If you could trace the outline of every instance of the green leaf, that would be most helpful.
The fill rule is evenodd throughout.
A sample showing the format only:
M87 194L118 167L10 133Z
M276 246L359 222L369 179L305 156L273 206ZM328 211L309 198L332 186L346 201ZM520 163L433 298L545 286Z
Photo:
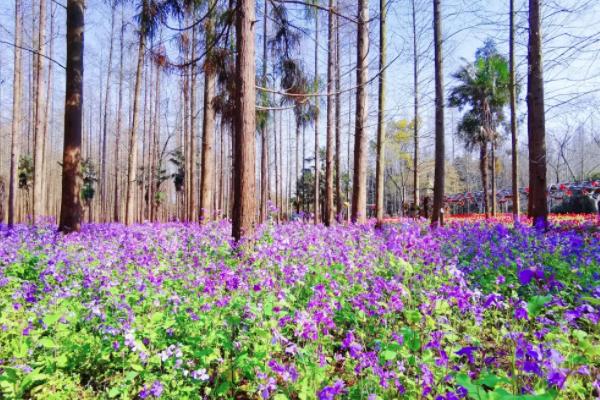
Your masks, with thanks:
M56 343L50 338L48 337L44 337L40 339L39 344L46 348L53 348L57 347Z
M542 310L546 304L552 300L552 295L542 296L537 295L531 298L527 305L528 314L530 318L534 318L539 315Z
M397 354L397 352L389 350L385 350L381 352L380 353L380 358L385 361L388 361L393 360L396 358Z
M55 324L62 316L62 312L57 312L50 314L46 315L43 319L44 324L49 327Z
M121 388L119 387L114 387L110 389L108 393L109 398L114 398L118 396L121 392Z

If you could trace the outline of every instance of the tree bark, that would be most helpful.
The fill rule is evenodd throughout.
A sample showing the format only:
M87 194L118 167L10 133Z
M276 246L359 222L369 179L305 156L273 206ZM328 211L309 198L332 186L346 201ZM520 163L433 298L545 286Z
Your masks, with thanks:
M124 12L124 6L121 2L121 25L119 43L120 50L119 55L119 79L118 94L117 117L116 125L114 173L114 183L115 183L113 196L113 222L120 222L119 185L120 177L119 173L120 153L120 142L122 123L123 86L123 82L124 76L123 71L124 61L123 63L124 49L124 33L125 29Z
M22 87L22 54L21 50L22 32L22 21L21 0L15 0L15 29L14 38L15 42L14 53L13 80L14 84L13 91L13 96L11 130L11 144L10 167L8 202L8 224L9 228L13 227L15 220L16 191L18 182L18 165L20 149L19 145L21 133L21 109Z
M62 194L59 230L64 233L79 231L83 212L80 198L81 182L80 166L82 133L83 76L84 34L84 20L85 0L67 0L67 50L64 137L64 145L62 171Z
M215 111L212 104L215 93L215 68L209 51L208 53L204 68L204 80L203 131L202 146L201 169L200 198L200 223L205 222L214 218L213 202L214 192L214 152L215 130ZM207 20L206 29L206 41L208 47L214 39L213 35L214 19L212 14ZM214 0L208 4L209 10L213 8L214 4Z
M319 196L320 186L320 175L319 142L319 121L320 107L319 103L320 101L319 97L315 97L315 103L316 111L314 124L315 132L314 142L315 162L314 184L313 188L314 192L314 224L318 224L320 216L319 210L320 204ZM319 10L315 8L315 27L314 70L315 75L314 78L314 91L319 92L318 61L319 39Z
M232 229L232 235L237 242L244 236L252 234L255 220L255 131L256 127L255 114L255 59L254 36L255 5L253 0L238 0L236 20L236 47L238 51L236 61L236 102L235 126L234 185Z
M110 95L110 88L112 72L113 42L114 29L115 11L115 7L113 3L111 13L111 21L110 38L108 62L108 67L104 105L103 125L102 142L102 147L100 167L100 188L99 192L101 204L101 221L106 221L106 216L108 208L107 197L107 188L108 186L106 170L107 166L107 131Z
M334 133L335 126L334 113L334 98L327 95L326 157L326 162L325 181L326 191L324 213L323 223L327 226L331 226L334 219L333 173ZM333 92L335 75L335 29L334 24L335 18L333 12L329 12L328 17L328 35L327 74L327 93ZM329 0L329 9L334 10L336 6L335 0Z
M141 84L144 59L145 35L142 28L139 33L138 54L133 102L132 127L130 132L129 141L128 167L127 180L125 221L126 225L132 225L135 221L135 204L137 161L137 133L139 121L139 109L138 104L141 91ZM146 7L146 1L144 1L144 7Z
M489 203L488 177L488 155L487 142L485 141L480 143L480 168L481 178L483 193L483 207L486 219L488 219L490 214Z
M267 203L269 198L268 157L268 131L267 127L268 123L268 111L264 110L266 114L264 124L262 124L260 133L261 139L260 181L260 223L264 223L267 218ZM268 61L267 56L267 26L268 4L267 0L265 0L264 3L263 19L262 66L262 81L263 87L267 86L266 80L267 78L267 65Z
M510 122L511 138L512 162L512 168L511 172L513 215L514 220L517 221L520 213L520 202L518 184L518 170L519 166L518 153L518 141L517 118L516 112L517 108L516 88L515 77L515 56L514 52L515 44L515 13L514 0L510 0L510 12L509 53L509 79L510 101L510 108L511 118Z
M334 65L334 75L336 96L335 97L335 144L336 148L335 153L335 175L336 197L336 217L339 224L341 221L341 217L343 214L343 203L341 181L341 153L342 149L341 144L341 105L340 82L340 48L339 17L337 14L334 19L335 39L335 56L333 61Z
M547 165L546 156L545 125L544 90L543 74L541 24L540 0L529 0L529 26L528 67L528 91L527 95L528 115L529 161L529 215L533 220L534 225L548 226L548 214L546 174Z
M385 84L386 44L386 28L387 0L380 0L380 30L379 65L379 77L378 81L379 85L378 110L377 132L376 181L375 210L378 228L382 226L385 211L384 198L385 143L385 128L384 124L385 102Z
M41 216L45 214L45 209L43 199L43 186L45 180L43 174L45 135L44 137L45 109L45 95L44 91L46 79L44 73L45 58L39 55L36 57L35 82L36 80L35 102L34 141L34 163L33 186L33 223ZM45 54L45 45L46 37L45 33L46 11L46 0L39 0L39 19L38 42L37 50L38 54Z
M414 143L413 162L413 205L415 212L415 216L418 216L419 205L420 201L419 188L420 184L419 179L419 109L419 86L418 63L419 59L417 39L416 14L415 0L411 0L412 12L413 53L413 82L414 90L413 105L414 109L413 124L413 139Z
M433 12L435 59L435 157L434 180L434 192L432 216L431 223L433 227L443 224L444 190L445 158L444 115L443 71L441 9L440 0L433 0Z
M368 4L368 0L358 0L358 10L359 16L357 34L357 83L356 106L355 138L354 159L353 189L352 198L352 209L351 218L353 223L362 223L366 222L367 181L367 135L366 131L367 109L367 89L366 85L368 70L367 72L368 36L368 15L369 9Z

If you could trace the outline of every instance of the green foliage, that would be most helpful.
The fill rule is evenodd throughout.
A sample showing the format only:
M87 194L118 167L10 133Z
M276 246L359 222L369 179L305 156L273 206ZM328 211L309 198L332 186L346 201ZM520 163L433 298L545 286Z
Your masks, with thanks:
M19 158L18 167L18 188L29 192L33 182L34 166L32 157L28 155L23 155Z
M95 194L95 189L94 184L98 181L96 167L90 157L81 161L80 166L80 173L82 177L83 183L81 190L81 196L85 203L89 205L93 198Z
M580 193L574 193L574 194L563 199L562 203L552 208L552 213L562 214L581 213L594 213L598 212L595 201L588 196L585 196Z

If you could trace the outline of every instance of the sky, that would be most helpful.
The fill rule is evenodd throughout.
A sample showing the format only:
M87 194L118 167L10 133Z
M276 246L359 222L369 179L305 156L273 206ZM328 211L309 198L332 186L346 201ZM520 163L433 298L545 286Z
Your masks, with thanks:
M543 10L545 84L548 131L559 135L566 122L595 120L600 88L600 26L597 22L600 15L600 0L545 0ZM508 23L508 1L462 0L442 0L442 28L444 40L444 82L447 91L456 83L451 76L460 66L473 60L475 51L488 38L494 39L500 51L507 55ZM413 84L412 75L411 0L390 0L388 6L388 55L386 120L412 119ZM111 14L105 0L88 0L86 11L85 50L85 98L89 124L94 125L106 71ZM417 12L417 28L419 35L420 95L423 143L425 153L432 151L433 105L432 4L431 0L415 0ZM0 137L3 146L9 142L12 90L12 46L0 43ZM522 118L525 112L524 91L526 81L527 7L524 0L515 0L518 13L517 51L518 77L522 87L519 104L519 114ZM342 90L355 84L354 68L356 43L354 26L347 22L342 24ZM290 13L297 25L308 33L302 42L298 56L312 75L314 67L314 22L306 20L302 6L289 5ZM369 75L373 76L378 70L378 24L379 2L370 1L370 17L374 19L370 25ZM60 116L64 91L63 69L55 67L53 110L57 116L52 123L59 142L62 123ZM55 24L54 58L64 64L65 11L54 3ZM14 0L0 0L0 39L12 42ZM130 20L126 58L127 88L131 84L136 52L133 34L135 22L132 18L134 10L130 7L126 12ZM327 27L326 15L321 13L319 25L319 77L325 82L327 65L326 50ZM178 77L171 75L164 79L164 109L173 109L179 94ZM446 117L448 151L460 151L460 144L454 142L453 132L460 117L459 110L447 108ZM369 85L369 136L375 138L377 79ZM352 132L351 119L355 101L347 94L342 97L344 131ZM355 15L355 1L342 0L340 11L350 15ZM325 143L325 102L323 97L320 122L321 144ZM168 49L172 47L173 32L164 31L162 37ZM262 26L257 23L257 52L260 51ZM257 20L262 21L263 1L257 2ZM526 146L525 125L521 124L520 134L522 146ZM25 0L27 10L40 0ZM177 120L165 120L171 129L176 128ZM33 22L26 16L26 25ZM116 88L116 80L111 87Z

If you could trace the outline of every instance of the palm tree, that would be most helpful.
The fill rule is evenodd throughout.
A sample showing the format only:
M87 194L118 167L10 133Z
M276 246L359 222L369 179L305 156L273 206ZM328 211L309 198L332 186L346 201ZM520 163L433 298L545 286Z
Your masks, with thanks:
M477 50L475 62L462 67L452 76L460 82L450 91L449 105L461 109L470 107L458 125L458 134L468 149L479 146L480 150L480 169L483 191L483 199L486 218L489 214L488 175L488 143L494 145L497 135L495 127L504 117L503 108L508 102L510 94L510 77L507 59L498 53L493 42L488 39L483 47Z

